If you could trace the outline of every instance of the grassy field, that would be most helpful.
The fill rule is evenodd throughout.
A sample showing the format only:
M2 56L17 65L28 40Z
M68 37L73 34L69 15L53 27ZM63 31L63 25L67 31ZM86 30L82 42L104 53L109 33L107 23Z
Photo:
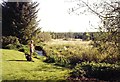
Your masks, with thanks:
M91 41L83 41L79 39L72 40L68 40L67 42L67 40L57 39L52 39L51 41L47 42L45 42L45 44L50 45L74 45L87 46L89 45Z
M33 58L34 62L27 62L25 58L24 53L17 51L13 50L9 50L4 49L0 50L1 52L2 50L2 79L5 80L40 80L44 81L55 80L65 80L68 75L68 74L70 70L67 69L62 67L56 66L52 64L48 64L43 62L44 58L44 57L39 58L41 59L37 59Z

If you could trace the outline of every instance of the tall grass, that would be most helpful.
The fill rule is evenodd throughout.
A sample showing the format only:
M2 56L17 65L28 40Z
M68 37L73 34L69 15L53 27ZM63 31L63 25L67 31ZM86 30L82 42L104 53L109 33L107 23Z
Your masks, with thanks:
M60 65L65 66L73 65L74 67L77 63L86 62L102 62L111 63L115 63L116 61L109 60L113 58L113 60L116 58L112 57L110 59L110 56L106 53L102 54L96 49L98 48L94 48L91 44L90 46L91 42L92 41L69 41L57 40L53 40L55 41L45 43L45 46L43 47L46 52L48 59L45 61L53 62Z
M45 46L42 48L44 48L47 54L47 58L46 62L50 62L54 63L58 65L72 68L71 77L74 78L83 78L81 79L90 78L95 78L103 80L114 81L112 80L119 81L119 76L118 78L116 77L120 75L120 66L118 60L120 60L116 58L119 58L113 54L114 55L110 55L107 53L100 53L100 51L96 48L91 45L90 45L92 41L70 41L54 40L56 41L45 43Z

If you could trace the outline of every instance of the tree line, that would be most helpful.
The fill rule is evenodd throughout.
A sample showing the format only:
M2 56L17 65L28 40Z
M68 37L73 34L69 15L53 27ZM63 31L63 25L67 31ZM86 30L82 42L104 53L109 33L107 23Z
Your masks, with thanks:
M93 40L94 38L94 34L98 32L50 32L52 39L67 39L71 38L72 39L76 39L89 40Z

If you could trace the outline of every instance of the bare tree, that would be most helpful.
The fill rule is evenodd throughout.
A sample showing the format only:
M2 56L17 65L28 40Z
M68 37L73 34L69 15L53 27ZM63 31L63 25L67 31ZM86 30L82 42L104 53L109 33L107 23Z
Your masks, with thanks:
M99 34L98 32L94 41L94 45L98 46L97 47L100 51L100 52L104 51L108 53L109 54L113 55L115 54L119 55L120 53L120 0L95 0L97 1L93 0L73 0L77 3L75 7L69 8L69 12L68 12L69 14L74 13L78 15L82 14L86 14L91 13L97 15L101 20L101 26L99 26Z

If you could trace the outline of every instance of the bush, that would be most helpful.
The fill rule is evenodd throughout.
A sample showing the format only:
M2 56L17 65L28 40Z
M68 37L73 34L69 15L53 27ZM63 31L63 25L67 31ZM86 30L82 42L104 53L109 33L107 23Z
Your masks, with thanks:
M101 56L97 51L97 49L89 47L82 47L78 45L71 45L65 44L67 45L50 45L48 46L46 45L43 47L46 52L46 54L49 58L47 60L51 58L55 60L54 61L58 64L59 62L59 65L61 61L62 62L61 64L62 66L64 62L64 65L67 65L68 64L74 67L76 64L77 63L85 62L86 61L91 61L98 62L103 59L99 57Z
M47 59L43 62L51 63L55 63L55 65L58 65L64 67L70 67L70 64L68 63L70 63L68 59L64 57L60 56L62 57L55 55L50 55L52 56L47 56Z
M44 49L40 46L35 46L35 50L36 50L40 51Z
M87 44L88 45L84 44L84 45L80 44L79 46L77 42L77 45L76 44L51 44L50 43L43 46L42 48L46 51L46 54L48 58L47 58L47 61L49 61L49 62L52 61L53 62L54 61L54 63L58 64L58 65L66 66L67 65L67 66L70 66L71 68L74 68L74 66L76 66L77 63L82 63L82 62L92 62L92 61L97 63L99 63L99 62L104 63L105 62L105 63L110 63L113 64L113 63L116 63L120 61L120 56L119 55L109 55L108 53L104 53L104 54L99 53L99 51L97 50L97 48L95 48L94 47ZM86 45L85 47L84 45ZM69 65L67 65L68 63ZM111 49L111 48L110 48Z
M17 45L13 44L9 44L7 45L3 48L8 49L15 49L16 50L17 49Z
M39 58L37 56L39 55L35 52L34 51L32 56L35 58Z
M87 63L85 62L81 64L77 64L76 66L71 73L71 77L75 77L73 78L79 77L77 78L82 77L93 78L97 78L103 80L110 80L108 81L112 80L110 81L114 80L116 81L119 80L120 81L119 77L120 79L120 66L118 65L113 64L99 63L93 63L95 62Z
M44 59L44 62L51 63L55 63L55 61L54 57L50 56L49 55L46 59L45 61Z
M80 66L82 65L77 64L70 74L71 74L71 77L74 78L81 78L85 77L86 73L86 71Z
M70 65L70 61L66 58L62 56L60 57L56 57L55 60L56 65L62 66L65 67L69 67Z
M5 48L8 45L9 47L10 45L13 46L13 45L19 45L20 44L18 38L14 36L6 36L5 38L3 35L1 42L2 41L2 47ZM11 44L9 45L9 44ZM12 45L12 44L14 44Z
M19 51L29 54L29 50L30 52L28 45L21 45L23 44L19 45L18 51Z

